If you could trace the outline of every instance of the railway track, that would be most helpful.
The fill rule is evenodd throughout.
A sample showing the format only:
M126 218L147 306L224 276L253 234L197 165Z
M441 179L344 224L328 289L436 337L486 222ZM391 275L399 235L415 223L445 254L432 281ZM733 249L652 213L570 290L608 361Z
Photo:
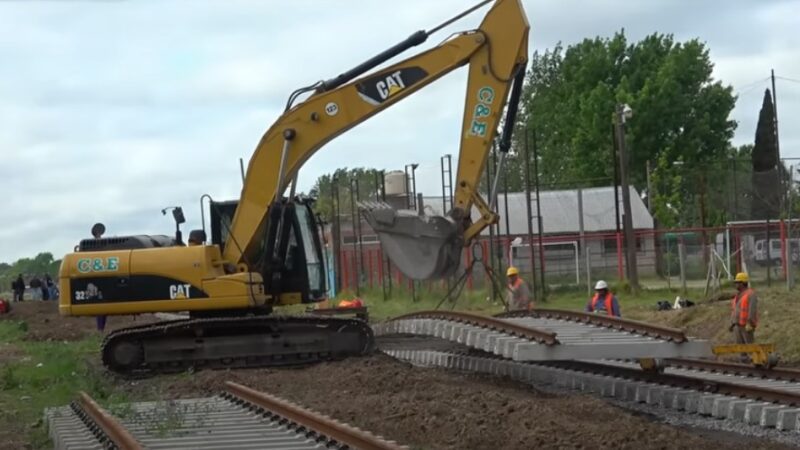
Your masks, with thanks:
M550 310L525 311L499 317L491 317L459 312L441 311L424 311L397 317L373 326L375 336L410 334L437 337L518 361L542 361L610 358L666 358L707 357L713 355L708 341L687 338L681 330L659 327L639 322L566 311Z
M671 357L664 359L667 368L661 373L642 371L635 358L656 355L630 355L624 358L585 357L581 351L574 352L576 357L547 360L524 359L512 348L531 344L532 335L523 328L535 328L539 332L552 332L548 343L547 337L540 337L536 345L540 347L555 346L580 338L580 333L564 324L573 323L594 329L613 330L633 338L590 332L594 338L633 340L647 338L683 345L692 341L680 331L637 322L557 310L537 310L503 314L499 317L475 319L470 314L442 312L425 312L399 317L375 328L380 349L391 356L415 364L507 376L526 383L551 385L663 408L786 431L800 432L800 371L782 368L769 370L711 360Z
M144 402L121 405L110 411L102 408L85 393L80 393L78 399L68 406L45 410L45 418L55 449L104 449L113 448L123 450L160 449L273 449L288 450L335 449L395 450L407 448L395 443L306 409L280 398L228 381L223 392L215 397L157 402Z

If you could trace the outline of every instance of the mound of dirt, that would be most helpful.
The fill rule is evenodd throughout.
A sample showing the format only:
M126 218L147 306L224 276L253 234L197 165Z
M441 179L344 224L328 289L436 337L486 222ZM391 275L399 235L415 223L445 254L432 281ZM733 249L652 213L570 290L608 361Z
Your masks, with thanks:
M68 317L60 316L58 310L58 301L25 301L12 304L11 311L7 314L0 315L0 321L7 320L24 321L27 325L27 333L25 339L37 341L58 340L79 340L87 336L101 333L96 328L95 317ZM153 322L159 320L152 314L143 314L136 316L107 316L105 332L128 326Z
M485 449L588 448L629 449L654 448L719 449L720 443L684 430L647 420L591 397L582 395L558 396L537 391L514 381L442 370L416 368L382 355L315 365L301 369L206 371L187 376L164 378L158 389L161 398L179 398L207 396L219 393L225 381L233 381L280 396L304 406L414 448L435 449ZM154 395L152 382L139 380L126 388L133 394ZM725 442L726 448L772 448L769 443L746 444L740 441Z

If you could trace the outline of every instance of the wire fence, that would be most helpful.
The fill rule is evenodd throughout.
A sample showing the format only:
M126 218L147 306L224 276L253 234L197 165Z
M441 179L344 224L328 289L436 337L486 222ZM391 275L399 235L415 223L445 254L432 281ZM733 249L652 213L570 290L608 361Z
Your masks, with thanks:
M754 284L794 286L800 267L800 205L795 174L798 161L788 158L768 168L755 166L747 150L739 149L728 159L705 164L647 163L644 186L631 189L636 267L642 289L717 289L738 272L747 272ZM514 265L540 296L559 288L584 288L588 290L600 279L616 285L628 283L621 188L614 189L614 174L599 173L595 179L563 180L513 192L515 183L527 183L505 171L501 176L496 203L500 221L462 252L459 268L452 279L415 283L393 267L382 251L377 236L363 220L359 223L355 212L336 221L338 243L331 248L328 260L330 293L359 292L363 289L382 289L386 298L399 290L412 293L447 289L463 274L466 290L485 290L492 287L491 273L503 284L507 267ZM452 200L444 194L452 183L449 165L442 164L442 197L423 197L426 213L443 214ZM408 188L407 197L417 199L416 189ZM470 273L465 273L477 258L481 261ZM404 207L413 203L409 200L400 202Z

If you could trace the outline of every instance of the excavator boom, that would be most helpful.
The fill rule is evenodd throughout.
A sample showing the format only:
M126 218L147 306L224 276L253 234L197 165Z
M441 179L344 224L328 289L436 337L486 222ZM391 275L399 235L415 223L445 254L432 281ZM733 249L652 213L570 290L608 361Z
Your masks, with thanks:
M262 246L261 237L270 234L270 221L280 221L281 198L305 161L330 140L414 93L455 69L467 65L469 71L462 127L454 207L447 217L429 217L389 211L382 205L365 205L364 216L380 236L383 247L402 272L415 279L443 277L454 269L462 248L483 229L496 221L497 217L480 198L478 191L479 180L498 128L512 82L520 87L527 59L528 23L519 0L496 0L477 29L458 33L438 46L361 78L350 80L353 76L402 51L425 40L429 33L417 32L408 39L347 73L316 86L316 92L303 102L288 109L263 136L248 165L246 180L224 250L224 259L235 264L253 265L253 261L268 261L270 249ZM507 129L513 128L513 113L517 110L515 98L509 105ZM478 206L480 217L473 225L470 212L473 205Z

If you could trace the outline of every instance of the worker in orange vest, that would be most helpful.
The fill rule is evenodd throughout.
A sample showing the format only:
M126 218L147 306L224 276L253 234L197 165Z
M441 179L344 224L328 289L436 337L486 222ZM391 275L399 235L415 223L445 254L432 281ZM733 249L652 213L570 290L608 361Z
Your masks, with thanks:
M515 267L512 266L507 269L507 275L508 281L507 288L509 291L507 299L507 306L509 310L529 310L533 308L533 303L527 285L521 277L519 277L519 270Z
M757 307L758 303L758 299L753 289L749 287L749 276L745 273L737 273L735 277L735 285L738 292L732 300L731 305L732 309L731 316L731 323L729 328L734 334L735 342L739 344L749 344L754 342L754 332L757 325L758 317Z
M608 315L614 317L621 317L619 303L617 297L609 291L607 283L603 280L599 280L595 286L595 295L590 300L586 307L586 312L591 312Z

